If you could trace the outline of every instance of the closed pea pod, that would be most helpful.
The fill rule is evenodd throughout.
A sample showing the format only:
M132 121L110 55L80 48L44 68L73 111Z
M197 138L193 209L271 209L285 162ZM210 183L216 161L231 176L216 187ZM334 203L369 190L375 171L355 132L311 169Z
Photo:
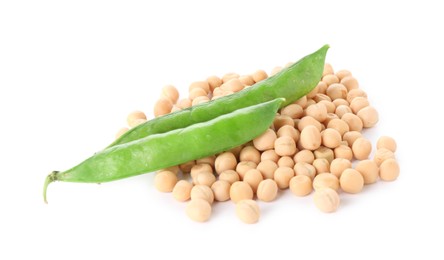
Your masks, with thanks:
M291 66L281 71L275 75L259 82L251 87L232 95L219 98L211 102L207 102L190 108L184 109L168 115L151 120L132 129L108 146L109 147L133 141L153 134L164 133L172 130L184 128L197 123L204 122L225 114L230 113L239 109L275 99L285 97L287 100L281 104L281 108L292 103L312 90L317 84L322 73L326 52L330 46L326 45L317 51L305 57ZM238 78L238 74L236 77L223 77L222 81L228 80L232 78ZM210 88L209 84L205 81L205 87Z
M54 172L46 177L43 194L46 202L46 188L52 182L57 181L78 182L101 183L120 179L145 173L172 166L214 154L235 147L252 139L266 130L271 123L277 110L282 103L284 99L275 99L275 100L261 104L241 109L235 112L224 115L209 121L193 125L186 128L174 130L166 133L153 135L139 140L107 149L99 152L78 165L64 172ZM165 145L165 143L174 144L173 152L170 145ZM234 128L239 131L226 131Z

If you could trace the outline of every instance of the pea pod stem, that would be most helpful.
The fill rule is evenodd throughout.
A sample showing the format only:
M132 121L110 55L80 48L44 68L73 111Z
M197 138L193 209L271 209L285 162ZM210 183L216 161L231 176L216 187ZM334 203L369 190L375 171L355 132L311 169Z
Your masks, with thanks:
M60 172L55 171L48 175L45 180L43 194L45 202L47 189L50 183L57 181L91 183L101 183L120 179L158 170L225 151L247 142L262 134L272 123L278 109L285 100L284 98L278 98L273 100L244 108L215 118L208 121L199 123L183 128L174 130L164 133L151 135L138 140L115 146L101 151L74 167L66 171Z
M321 78L323 71L326 54L329 46L325 45L315 52L304 57L292 65L282 70L277 74L255 84L251 87L231 95L207 102L160 117L148 121L128 131L108 146L108 148L117 145L129 142L154 134L162 133L177 129L186 127L193 124L210 120L224 114L229 113L241 108L272 100L276 98L284 98L287 100L280 106L285 106L295 101L310 92L317 84Z

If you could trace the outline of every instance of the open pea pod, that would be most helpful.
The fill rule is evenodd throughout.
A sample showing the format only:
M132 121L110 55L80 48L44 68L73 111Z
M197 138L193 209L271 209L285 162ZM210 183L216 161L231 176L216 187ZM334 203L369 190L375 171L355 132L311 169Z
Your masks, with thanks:
M278 98L284 98L287 100L280 106L285 106L295 101L310 92L317 84L322 76L326 54L329 46L325 45L315 52L304 57L292 65L282 70L278 73L239 92L226 96L160 117L148 121L136 127L131 129L107 147L110 147L129 142L154 134L162 133L189 126L193 124L208 121L221 115L229 113L241 108L251 106Z
M57 181L91 183L101 183L121 179L154 171L208 156L230 149L247 142L262 134L272 123L279 107L285 102L285 98L278 98L270 101L242 108L232 112L217 117L205 122L198 123L182 128L163 133L150 135L144 138L109 148L97 153L71 169L61 172L55 171L48 175L45 181L43 195L46 203L46 193L48 185L52 182Z

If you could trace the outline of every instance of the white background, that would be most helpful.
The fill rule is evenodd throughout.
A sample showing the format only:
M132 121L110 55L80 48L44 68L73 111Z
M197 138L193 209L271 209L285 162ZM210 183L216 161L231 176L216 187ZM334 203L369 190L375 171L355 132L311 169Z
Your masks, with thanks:
M443 210L442 131L438 124L442 123L443 53L442 25L444 20L437 1L369 1L303 1L211 1L93 1L0 1L0 117L1 121L0 166L0 259L172 259L181 257L199 259L255 258L318 259L327 257L345 259L400 259L405 258L442 259ZM110 143L118 129L125 125L126 114L139 108L152 115L152 107L163 85L174 84L185 94L189 83L215 74L220 76L228 72L247 74L259 69L269 71L275 66L296 60L326 44L331 46L327 59L336 69L351 69L381 115L378 126L364 133L375 142L381 134L394 136L398 142L398 157L402 171L397 182L373 184L357 195L342 195L343 203L336 214L323 214L314 207L311 196L298 199L286 191L273 203L261 203L262 217L257 225L246 225L237 220L232 202L214 205L211 221L203 224L191 222L184 213L185 204L174 201L171 195L159 193L153 186L153 173L101 185L89 184L53 183L48 190L49 205L43 204L42 189L44 178L50 171L67 169Z

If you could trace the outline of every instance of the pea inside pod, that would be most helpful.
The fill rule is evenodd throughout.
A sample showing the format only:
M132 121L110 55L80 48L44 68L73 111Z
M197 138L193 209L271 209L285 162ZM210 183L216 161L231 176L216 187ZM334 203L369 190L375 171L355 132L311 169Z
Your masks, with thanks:
M45 181L43 194L46 203L46 195L47 187L51 182L58 181L92 183L101 183L120 179L158 170L215 154L235 147L251 140L263 133L271 124L278 109L286 99L279 98L263 103L243 108L202 123L198 123L188 127L171 131L166 133L151 135L142 139L109 148L97 153L71 169L61 172L55 171L48 175Z

